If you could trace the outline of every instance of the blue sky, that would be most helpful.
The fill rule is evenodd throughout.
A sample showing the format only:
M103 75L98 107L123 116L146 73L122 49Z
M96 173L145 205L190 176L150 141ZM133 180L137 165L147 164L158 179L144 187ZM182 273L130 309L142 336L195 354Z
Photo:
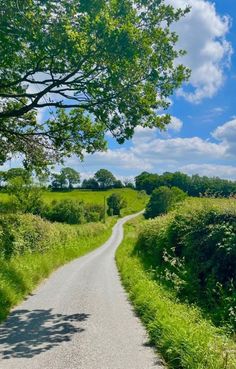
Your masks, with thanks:
M236 179L236 63L236 5L235 0L165 0L177 7L191 6L191 12L174 27L179 36L179 47L183 48L188 52L182 62L193 70L188 86L187 84L171 98L171 106L168 112L173 116L172 123L167 132L161 133L156 130L138 128L132 140L120 146L108 135L109 147L107 153L97 153L93 155L86 155L85 160L82 164L78 158L73 157L66 161L66 165L70 165L81 172L83 177L87 177L100 168L106 168L112 171L117 177L124 178L133 177L144 170L161 173L165 171L174 171L179 170L190 174L199 173L200 175L219 176L223 178Z
M201 175L218 176L231 179L236 179L236 99L235 95L236 77L236 5L235 0L219 0L215 1L195 0L166 0L175 6L184 6L188 4L191 6L191 12L174 27L179 36L179 46L187 50L187 56L181 61L192 69L192 74L189 84L185 86L171 98L172 104L168 112L173 116L173 122L167 132L161 133L156 130L142 129L137 129L133 139L120 147L108 136L109 147L108 152L86 156L83 165L75 157L66 162L80 170L86 177L101 167L108 168L120 177L132 177L144 170L161 173L165 171L173 171L180 170L189 174L199 173Z

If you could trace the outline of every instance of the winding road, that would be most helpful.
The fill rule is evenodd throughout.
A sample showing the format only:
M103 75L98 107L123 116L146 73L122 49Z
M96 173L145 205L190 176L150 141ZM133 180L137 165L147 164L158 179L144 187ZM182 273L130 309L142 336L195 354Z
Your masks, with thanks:
M154 351L148 344L148 338L142 325L134 313L121 284L115 263L114 254L123 237L123 223L137 215L132 215L119 220L113 229L112 236L103 246L88 254L60 268L39 286L24 302L11 312L6 322L0 326L0 369L7 369L161 369L165 368L160 359Z

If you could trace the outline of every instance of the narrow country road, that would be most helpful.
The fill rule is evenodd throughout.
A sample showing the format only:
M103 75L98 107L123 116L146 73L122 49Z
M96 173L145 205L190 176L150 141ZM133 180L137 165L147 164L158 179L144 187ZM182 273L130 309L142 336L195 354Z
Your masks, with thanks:
M114 258L115 251L123 238L123 224L136 215L132 215L119 220L115 226L111 237L102 247L60 268L38 287L28 299L12 311L7 321L0 328L0 369L153 369L159 369L163 368L161 361L147 344L148 340L144 329L138 319L134 314L121 285Z

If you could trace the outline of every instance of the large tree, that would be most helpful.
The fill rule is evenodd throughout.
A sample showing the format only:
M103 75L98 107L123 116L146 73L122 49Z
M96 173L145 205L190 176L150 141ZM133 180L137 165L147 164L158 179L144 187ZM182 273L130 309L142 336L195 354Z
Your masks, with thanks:
M80 173L78 172L74 169L69 167L64 167L66 168L62 168L61 173L64 174L65 177L68 182L69 188L72 189L74 184L79 184L80 182Z
M188 77L189 72L185 67L174 62L182 52L176 50L177 35L170 31L170 25L184 15L187 10L176 10L162 0L20 0L0 0L0 142L1 148L0 159L2 163L16 152L24 153L25 165L41 166L49 161L60 160L63 156L75 153L82 158L84 150L90 152L105 149L104 135L106 131L110 131L119 143L131 137L137 125L162 128L170 121L169 115L157 115L157 111L168 107L168 97ZM37 119L37 112L44 108L50 109L50 117L45 123Z
M99 186L101 189L105 189L113 186L116 180L116 179L114 176L109 170L105 169L101 169L97 171L94 176L95 180L98 182Z

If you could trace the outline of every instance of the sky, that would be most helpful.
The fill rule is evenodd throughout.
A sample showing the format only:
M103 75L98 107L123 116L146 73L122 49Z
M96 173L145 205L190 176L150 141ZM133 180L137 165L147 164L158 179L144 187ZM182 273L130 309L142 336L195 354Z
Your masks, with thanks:
M176 7L192 6L190 13L173 27L179 36L178 46L186 50L187 54L183 58L182 63L191 68L192 72L189 83L185 85L171 97L171 105L168 111L172 117L172 122L166 132L160 132L156 129L137 128L133 139L120 146L107 134L108 152L99 152L92 155L86 155L83 164L76 156L66 160L65 164L74 168L81 172L82 177L88 177L101 168L106 168L110 170L120 179L131 178L143 171L158 173L180 171L190 174L196 174L214 176L236 180L236 54L236 0L165 0ZM13 161L10 166L15 166Z

